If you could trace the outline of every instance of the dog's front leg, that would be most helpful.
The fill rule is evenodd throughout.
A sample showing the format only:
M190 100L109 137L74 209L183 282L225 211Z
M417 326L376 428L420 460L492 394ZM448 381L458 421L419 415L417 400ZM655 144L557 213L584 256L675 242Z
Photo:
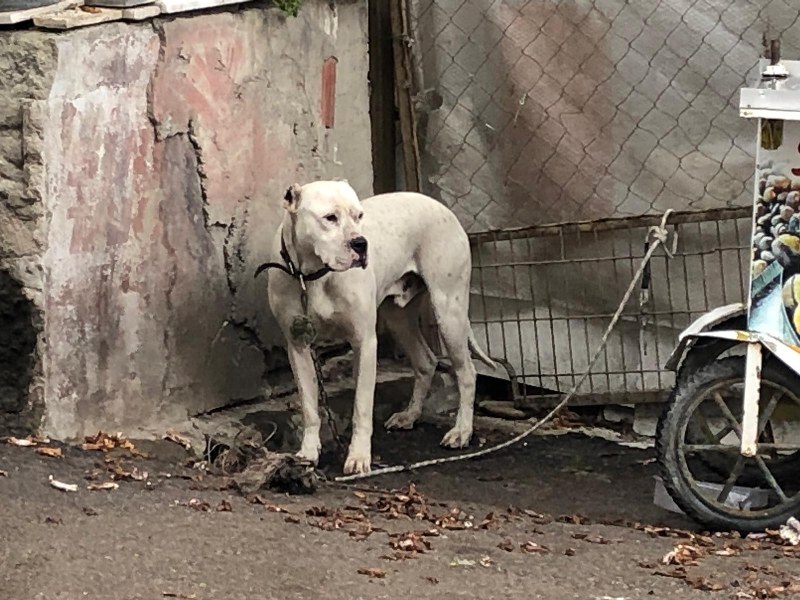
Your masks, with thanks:
M374 329L364 337L357 348L357 354L355 367L356 387L352 425L352 436L347 459L344 468L344 474L365 473L370 471L371 459L371 442L373 423L373 407L376 377L377 355L377 338Z
M302 347L289 343L287 350L290 363L297 385L302 406L303 418L303 437L300 451L296 454L299 457L317 464L321 447L320 438L320 421L318 405L318 397L317 380L310 348Z

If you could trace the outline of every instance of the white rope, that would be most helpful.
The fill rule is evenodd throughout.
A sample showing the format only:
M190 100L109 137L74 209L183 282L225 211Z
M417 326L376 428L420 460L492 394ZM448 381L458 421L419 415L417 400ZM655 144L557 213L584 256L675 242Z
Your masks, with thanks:
M367 473L348 475L335 478L336 482L348 482L393 473L405 472L435 465L472 459L495 453L518 443L532 434L553 418L558 412L566 406L589 375L608 342L609 337L620 319L624 310L630 299L651 258L659 246L665 245L668 239L668 233L666 227L667 219L673 211L669 208L663 216L660 225L651 227L648 232L649 247L642 260L628 288L586 369L579 379L572 387L563 400L544 417L527 430L508 440L499 444L476 451L458 455L426 460L404 465L399 465L377 469ZM666 256L671 257L675 251L677 245L673 242L673 248L665 248Z

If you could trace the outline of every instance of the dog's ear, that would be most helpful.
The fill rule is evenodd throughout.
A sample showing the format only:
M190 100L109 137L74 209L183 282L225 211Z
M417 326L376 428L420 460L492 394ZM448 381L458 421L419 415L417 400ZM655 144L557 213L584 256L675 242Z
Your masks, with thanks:
M297 210L300 197L300 191L301 187L299 184L295 183L287 189L284 198L284 207L287 211L291 212L295 212Z

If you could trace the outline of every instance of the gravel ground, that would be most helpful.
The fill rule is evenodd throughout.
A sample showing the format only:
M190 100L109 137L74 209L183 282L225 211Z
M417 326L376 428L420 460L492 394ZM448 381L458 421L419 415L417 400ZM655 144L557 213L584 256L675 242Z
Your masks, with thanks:
M504 598L593 599L800 597L783 588L800 582L800 551L770 543L700 535L689 521L652 505L654 467L651 450L636 450L576 435L534 438L524 446L478 461L452 464L419 472L367 480L358 488L325 484L312 496L285 496L263 491L255 503L223 487L225 481L209 476L194 482L181 448L173 443L136 444L153 457L132 459L125 450L104 453L65 446L63 458L45 457L32 449L0 444L0 563L0 600L195 598L199 600L248 599ZM437 444L443 431L429 425L394 435L376 429L375 451L385 463L412 460L442 453ZM123 480L115 491L88 491L86 476L97 475L95 482L108 480L109 467L132 473L133 465L148 472L147 481ZM661 559L681 543L699 550L695 565L664 565ZM48 485L48 476L80 486L76 493L58 491ZM691 550L682 550L677 560L691 561ZM334 475L342 464L330 463L325 467ZM402 494L380 492L404 488Z

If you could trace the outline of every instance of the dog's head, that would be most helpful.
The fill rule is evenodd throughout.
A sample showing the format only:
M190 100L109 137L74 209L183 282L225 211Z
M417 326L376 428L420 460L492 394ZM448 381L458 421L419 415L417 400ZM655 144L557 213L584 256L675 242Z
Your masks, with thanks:
M288 189L284 197L284 206L292 217L294 232L298 245L311 251L326 265L335 271L344 271L354 267L366 268L368 259L367 252L367 241L361 233L361 225L364 212L356 193L346 181L316 181L302 186L295 184Z

